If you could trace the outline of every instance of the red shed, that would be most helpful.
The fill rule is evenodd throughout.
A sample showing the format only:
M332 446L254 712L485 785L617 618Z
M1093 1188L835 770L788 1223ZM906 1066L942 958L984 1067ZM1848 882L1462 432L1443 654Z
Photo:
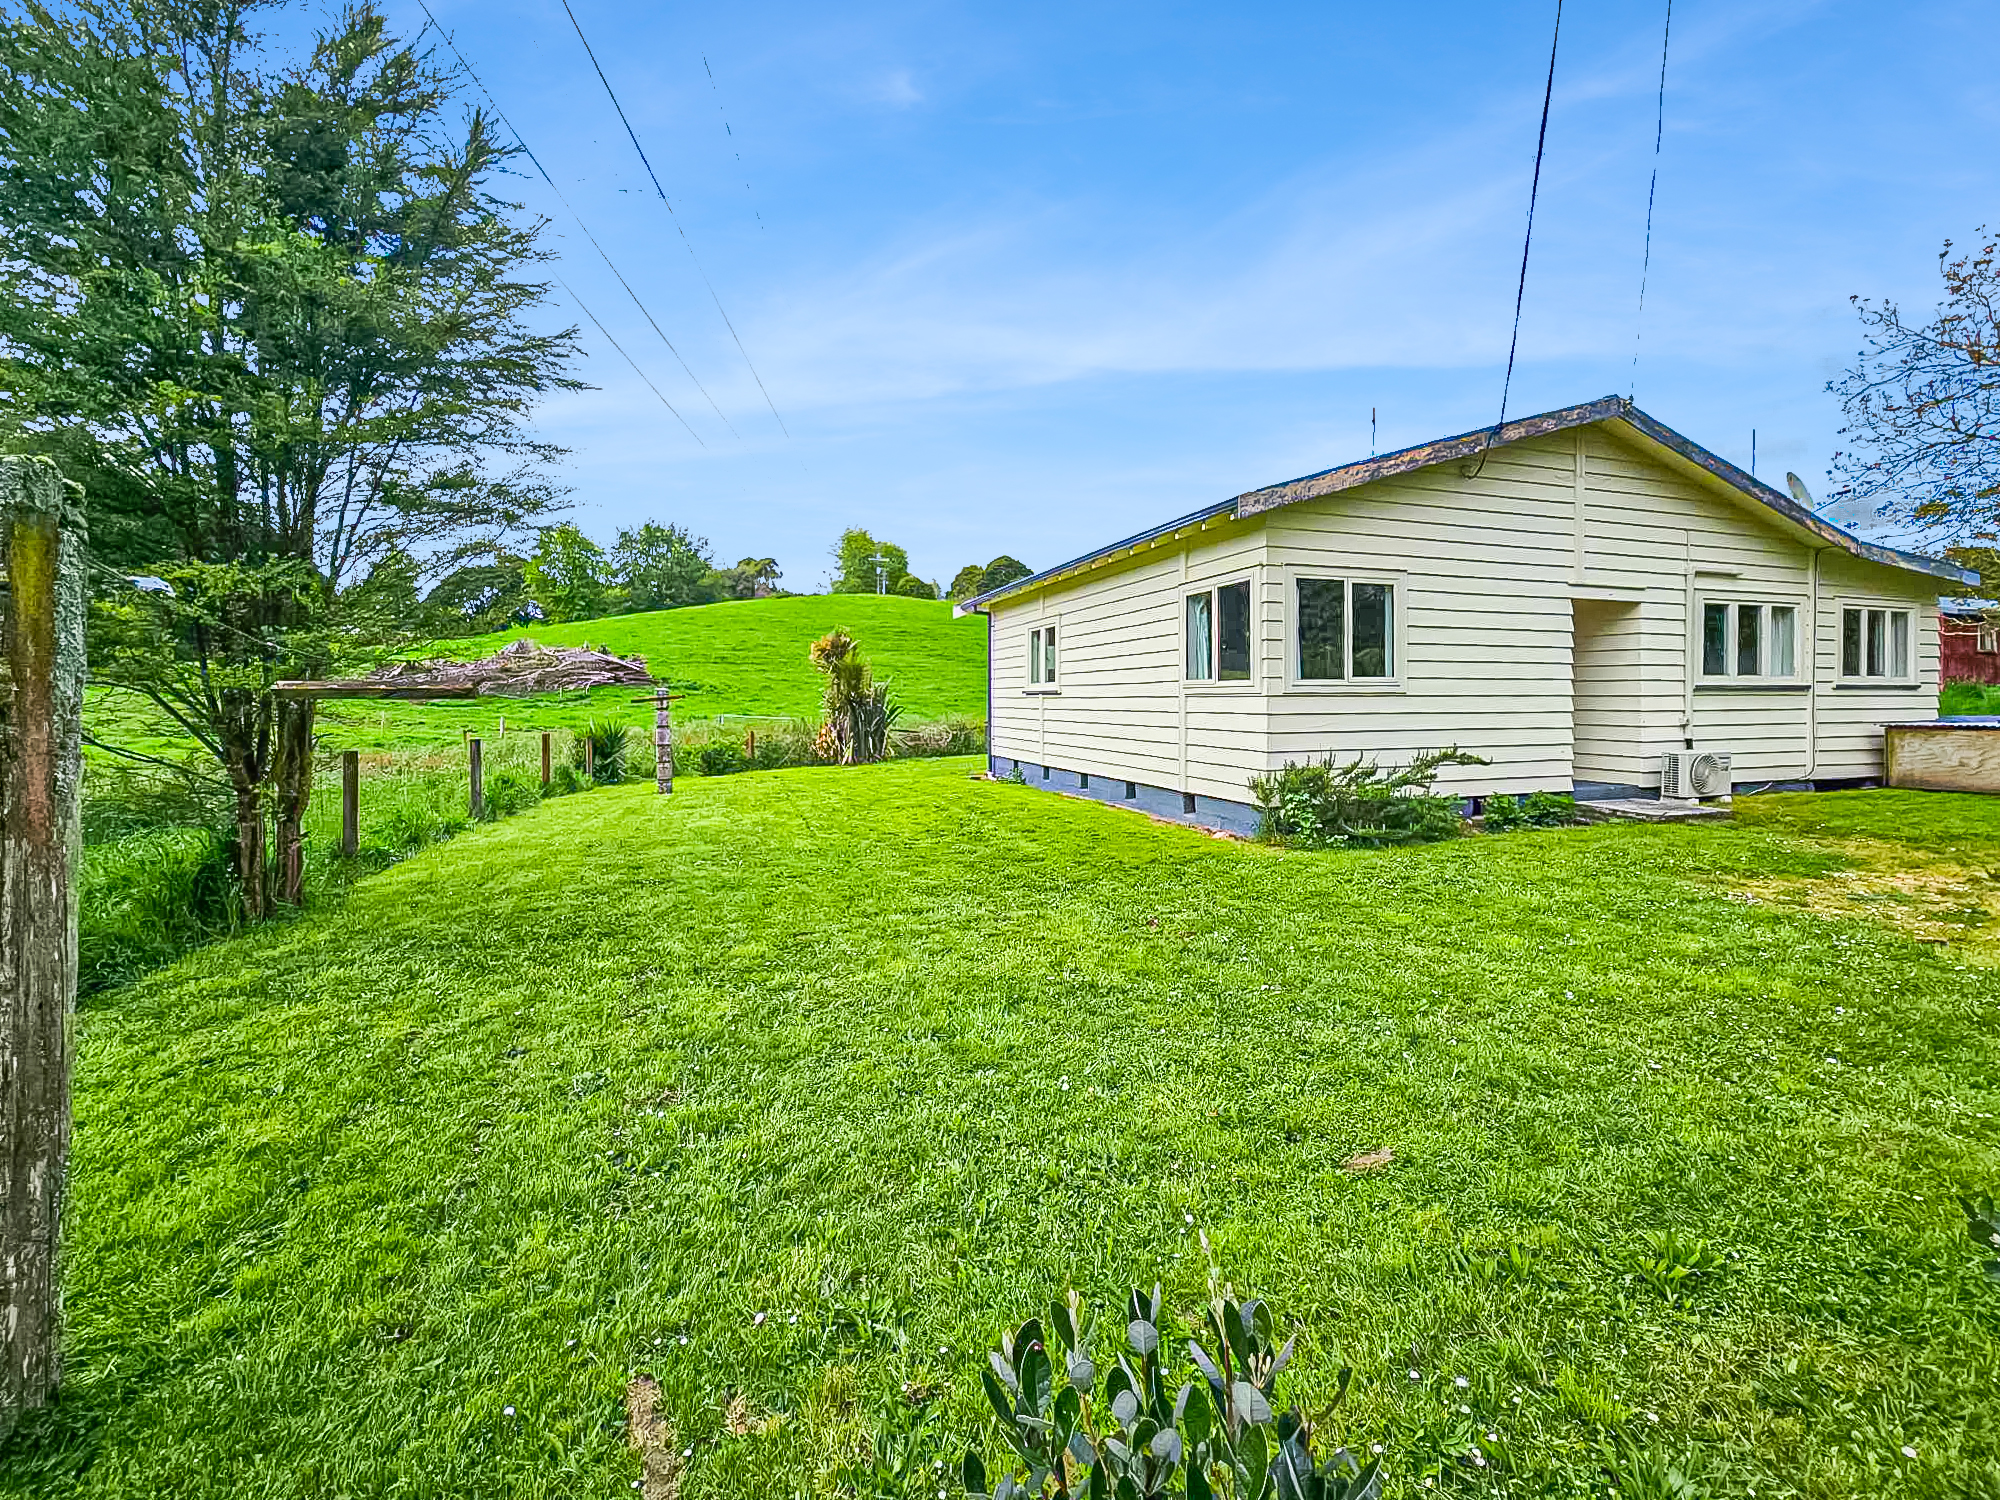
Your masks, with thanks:
M1947 602L1941 606L1939 617L1940 649L1939 683L1969 682L1987 685L2000 684L2000 609L1983 609L1975 605Z

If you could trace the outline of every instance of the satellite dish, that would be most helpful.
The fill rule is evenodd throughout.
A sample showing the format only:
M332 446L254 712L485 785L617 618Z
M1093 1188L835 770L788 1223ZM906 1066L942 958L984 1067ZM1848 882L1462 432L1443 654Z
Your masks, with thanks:
M1817 510L1816 504L1803 481L1795 473L1787 472L1786 479L1792 497L1801 505L1810 510Z

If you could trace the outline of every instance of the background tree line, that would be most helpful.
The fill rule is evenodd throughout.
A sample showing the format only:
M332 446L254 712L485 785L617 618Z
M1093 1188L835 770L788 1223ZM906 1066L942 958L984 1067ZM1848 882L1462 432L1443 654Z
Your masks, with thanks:
M946 590L909 572L907 551L897 544L877 539L864 528L851 528L843 532L832 550L836 565L831 588L833 593L888 593L924 599L965 599L1029 575L1032 570L1016 559L1004 554L985 565L970 564L960 569Z

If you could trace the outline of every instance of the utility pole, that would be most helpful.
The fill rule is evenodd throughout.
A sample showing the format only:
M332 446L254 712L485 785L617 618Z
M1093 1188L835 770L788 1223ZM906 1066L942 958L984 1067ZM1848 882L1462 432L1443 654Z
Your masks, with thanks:
M875 566L877 578L877 595L885 595L887 591L886 586L886 559L879 550L869 559Z

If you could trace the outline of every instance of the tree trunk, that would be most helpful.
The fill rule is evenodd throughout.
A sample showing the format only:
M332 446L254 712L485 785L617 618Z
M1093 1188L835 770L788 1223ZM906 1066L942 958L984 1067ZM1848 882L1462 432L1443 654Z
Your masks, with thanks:
M303 821L311 796L314 704L311 700L279 700L275 707L274 802L278 901L297 907L303 903Z
M0 612L0 1172L5 1172L0 1215L0 1438L28 1411L48 1403L60 1377L59 1229L70 1124L70 1083L77 962L76 876L80 857L80 726L83 679L84 560L82 511L53 467L38 459L0 458L0 558L6 569L7 594Z
M235 816L237 867L245 919L253 923L267 916L266 887L266 833L262 793L255 781L248 780L238 766L231 766L232 778L235 784Z

